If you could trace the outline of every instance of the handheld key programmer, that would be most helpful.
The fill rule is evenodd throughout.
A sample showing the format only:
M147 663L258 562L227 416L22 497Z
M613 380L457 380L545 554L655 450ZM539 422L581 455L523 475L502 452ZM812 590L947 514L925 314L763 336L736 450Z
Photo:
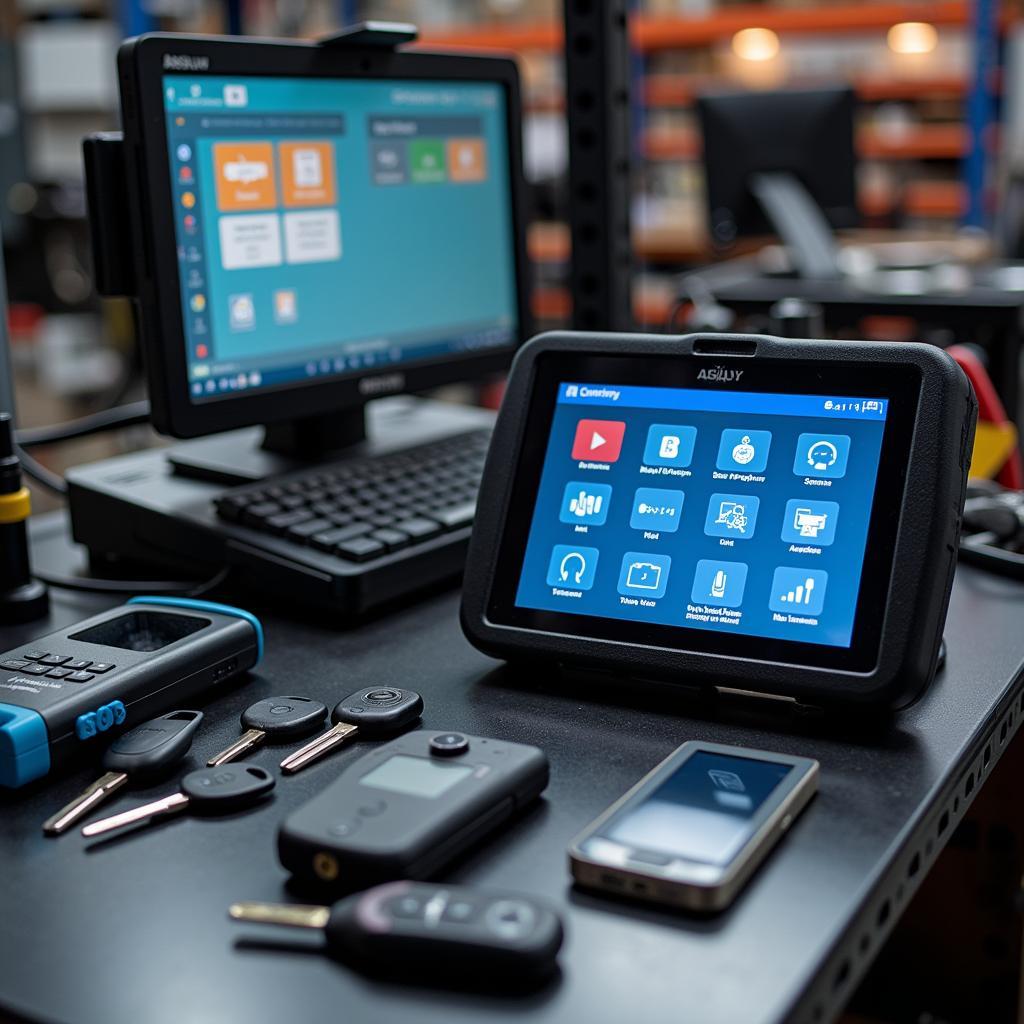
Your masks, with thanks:
M40 638L0 655L0 785L13 789L45 776L88 746L99 748L117 733L182 704L191 698L256 665L262 655L263 635L259 621L251 613L226 605L182 598L138 597L119 607Z

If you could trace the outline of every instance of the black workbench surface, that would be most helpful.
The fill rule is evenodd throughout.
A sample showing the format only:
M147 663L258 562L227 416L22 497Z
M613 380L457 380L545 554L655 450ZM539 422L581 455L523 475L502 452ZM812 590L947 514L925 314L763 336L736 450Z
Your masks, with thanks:
M458 593L444 592L346 631L274 612L251 600L267 626L267 657L251 680L210 705L192 754L196 766L238 735L238 715L252 700L277 693L309 694L332 705L346 692L373 683L412 686L426 698L425 725L539 744L550 756L553 777L541 805L448 873L447 880L523 890L550 899L565 915L568 930L560 977L538 993L514 999L370 982L315 953L315 935L231 924L225 911L232 900L288 898L273 848L276 823L362 754L358 743L279 785L270 804L223 820L179 816L101 845L74 834L46 840L41 822L96 775L86 770L1 799L0 1006L36 1018L115 1024L348 1021L471 1024L494 1019L581 1022L746 1022L829 1019L837 1013L931 861L1001 752L1000 728L1012 712L1006 743L1021 715L1024 644L1024 586L965 569L958 574L947 631L949 667L919 704L873 730L830 722L786 704L733 696L702 704L691 698L645 693L630 707L628 692L538 675L522 679L471 649L457 627ZM810 756L821 760L820 793L729 912L705 920L583 895L570 886L564 849L576 832L677 745L694 737ZM111 603L98 598L55 595L52 621L0 633L5 648ZM119 795L120 809L172 788L165 785ZM264 747L252 759L276 767L282 748ZM44 538L39 555L53 564L61 546ZM978 774L988 744L990 765Z

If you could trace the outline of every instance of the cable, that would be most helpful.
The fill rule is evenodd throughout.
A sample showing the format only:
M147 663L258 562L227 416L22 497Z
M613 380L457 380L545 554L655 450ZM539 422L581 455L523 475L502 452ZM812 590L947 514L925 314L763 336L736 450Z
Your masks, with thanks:
M61 496L67 496L69 487L63 477L49 469L30 455L16 443L15 448L24 473L38 483Z
M150 417L150 404L145 399L120 406L104 410L53 426L18 430L16 434L16 442L22 449L36 446L57 443L98 433L113 429L149 423Z
M48 585L56 588L82 592L180 595L190 597L198 597L210 592L222 583L230 573L230 567L225 567L208 580L202 582L188 581L170 581L112 580L84 577L69 577L37 570L33 572L35 578Z

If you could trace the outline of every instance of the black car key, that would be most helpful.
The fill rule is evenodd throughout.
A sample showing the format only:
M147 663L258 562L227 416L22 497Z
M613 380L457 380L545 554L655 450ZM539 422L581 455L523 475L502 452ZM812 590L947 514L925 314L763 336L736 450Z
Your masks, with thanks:
M459 982L482 975L513 981L542 977L553 969L563 940L562 922L554 911L538 901L519 894L478 891L467 887L401 881L382 885L348 897L330 907L244 902L231 905L230 916L236 920L323 930L329 952L357 966L387 965L389 976L400 971L417 976L443 976Z
M254 749L267 738L280 742L293 740L309 734L320 728L327 713L326 704L300 696L279 696L264 699L250 706L241 716L241 725L244 731L240 738L207 762L207 766L213 767L232 761Z
M84 836L93 837L128 825L193 808L198 811L217 814L250 806L274 788L276 782L271 774L261 767L243 761L227 765L196 770L184 776L179 791L163 798L92 823L81 829Z
M184 757L190 750L194 734L204 716L200 711L178 710L164 715L142 724L118 737L105 751L102 761L106 773L43 824L44 834L52 836L60 835L111 795L128 781L146 783L156 779Z
M354 692L339 702L332 713L333 727L284 759L279 766L286 773L297 772L359 734L377 737L394 733L418 720L423 710L423 698L414 691L394 687L374 686Z

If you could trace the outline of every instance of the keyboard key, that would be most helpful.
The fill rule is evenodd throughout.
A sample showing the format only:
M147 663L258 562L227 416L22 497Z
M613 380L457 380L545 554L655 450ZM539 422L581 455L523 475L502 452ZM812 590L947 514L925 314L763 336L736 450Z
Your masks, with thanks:
M369 524L361 523L356 523L347 526L330 529L315 535L311 538L312 546L325 551L332 551L338 543L355 538L370 532L372 528Z
M47 652L33 649L23 653L21 657L28 660L34 661L38 661L46 657Z
M336 554L347 560L359 562L368 560L386 552L385 545L378 541L362 536L338 544L334 549Z
M432 518L436 519L447 529L454 529L471 524L475 515L476 501L470 501L431 513Z
M323 519L311 519L289 529L286 534L287 538L302 543L306 543L314 534L318 534L327 529L332 525L329 520Z
M22 671L24 674L35 675L46 675L49 670L50 672L49 666L38 663L28 664Z
M4 669L10 671L19 671L26 668L30 665L30 662L23 660L12 659L0 662L0 669Z
M282 510L281 506L274 502L262 502L248 507L244 510L241 518L243 523L248 524L258 524L268 518L281 512Z
M266 519L265 526L271 532L277 534L283 534L292 527L313 518L313 514L304 509L300 509L279 514Z
M387 528L377 530L370 534L370 538L377 541L385 546L388 551L393 551L408 545L411 541L409 535L398 530Z
M44 658L40 659L41 664L52 666L60 666L69 661L72 660L70 656L53 654L47 654Z
M82 683L92 681L95 677L94 675L84 671L74 671L66 677L68 682Z
M88 660L73 660L65 663L64 667L76 671L81 671L86 669L93 663Z
M441 533L441 527L436 523L423 518L410 518L396 523L395 528L407 534L415 540L423 540Z
M93 662L90 668L90 672L97 673L104 673L109 671L116 667L111 663Z
M68 676L72 675L72 671L69 669L59 667L50 669L47 673L48 678L62 679Z

